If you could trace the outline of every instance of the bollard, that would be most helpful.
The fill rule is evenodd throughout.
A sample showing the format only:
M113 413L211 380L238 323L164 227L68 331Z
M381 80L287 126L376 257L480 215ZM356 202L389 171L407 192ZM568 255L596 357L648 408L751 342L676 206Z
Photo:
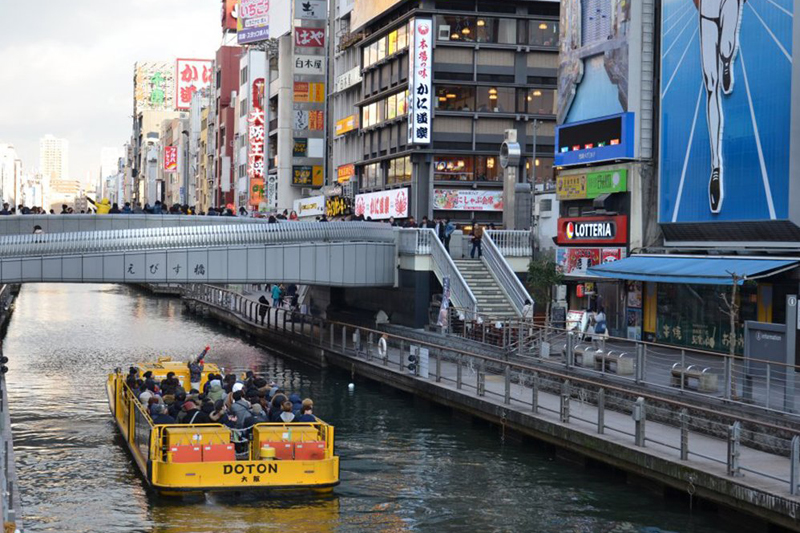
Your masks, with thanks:
M597 422L597 430L598 434L604 434L604 430L605 426L604 422L605 400L605 393L604 388L599 388L597 395L597 413L598 417Z
M505 371L505 380L504 403L508 406L511 402L511 371L510 366L506 366Z
M645 423L646 419L645 400L643 397L638 397L633 408L632 417L635 422L635 445L639 447L645 447Z
M534 372L532 378L532 413L538 413L538 372Z
M771 377L771 367L770 363L766 363L766 397L765 404L767 409L770 409L770 393L771 385L770 387Z
M560 418L562 423L569 423L570 417L570 408L569 404L570 400L570 384L569 379L562 384L562 390L560 398Z
M680 456L682 461L687 461L689 453L689 436L688 413L687 408L682 408L679 415L680 423Z
M401 339L400 343L399 360L399 367L402 371L405 367L404 359L405 347L405 341Z
M477 395L481 397L485 395L485 375L483 371L479 370L477 374Z
M335 328L333 324L331 324L330 327L330 347L333 348L335 343Z
M736 421L733 425L729 426L728 431L728 446L727 463L728 475L734 477L742 477L739 461L740 457L740 448L741 426L740 422Z
M435 382L441 382L441 359L442 355L439 350L436 350L435 355Z
M342 349L343 353L346 353L347 343L347 326L342 326Z
M567 335L566 349L565 356L565 365L567 369L571 369L574 364L574 334L570 331Z
M642 382L644 379L644 345L639 342L636 346L636 364L635 381L637 384Z
M798 484L800 484L800 436L793 436L791 443L790 468L790 494L794 495L798 495Z
M370 361L371 359L370 347L372 346L374 337L373 336L373 332L368 333L368 341L366 347L366 357L367 361Z
M731 397L731 387L732 365L732 358L729 356L725 357L724 372L724 398L729 400Z
M356 329L354 335L354 339L353 339L356 356L358 356L359 353L361 349L361 333L360 329Z
M456 386L457 390L461 390L462 386L462 356L459 354L457 354L457 358L456 381Z

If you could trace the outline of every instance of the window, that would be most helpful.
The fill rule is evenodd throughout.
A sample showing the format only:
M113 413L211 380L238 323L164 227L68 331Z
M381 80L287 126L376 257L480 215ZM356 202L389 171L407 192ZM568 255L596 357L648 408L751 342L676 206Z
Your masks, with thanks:
M397 95L391 95L387 100L387 120L393 120L397 115Z
M537 114L550 115L556 113L556 91L552 89L544 89L537 88L520 92L521 100L518 106L518 111L532 114Z
M558 21L530 20L528 26L528 44L535 46L544 46L553 47L558 44L559 25Z
M373 188L382 186L382 180L381 163L372 163L374 164L364 165L362 172L362 182L361 184L363 188Z
M361 129L369 128L390 120L406 115L407 111L407 101L408 91L402 91L379 101L366 105L362 106L362 116Z
M553 169L554 159L550 157L537 157L535 167L536 169L534 182L536 190L552 190L555 186L554 174ZM525 162L526 170L526 180L530 183L531 175L531 158L527 157Z
M501 181L501 176L499 158L494 156L478 156L476 159L476 177L477 181Z
M377 61L383 60L386 56L386 47L387 41L385 37L382 37L377 43Z
M401 51L408 47L408 25L404 25L397 29L397 51Z
M388 37L388 44L387 51L388 55L394 54L397 50L397 37L398 31L396 30L390 33Z
M474 181L473 157L469 156L439 156L434 159L434 181Z
M467 86L441 86L437 85L435 89L436 98L436 109L451 111L474 111L475 107L475 88Z
M438 40L450 41L475 42L477 30L476 21L476 17L469 17L446 15L437 16Z
M412 166L410 156L408 156L390 160L387 166L388 167L386 183L391 184L401 183L411 181L412 173Z
M507 87L477 87L477 110L480 112L490 112L511 113L515 111L515 89Z
M517 44L517 21L514 19L502 19L479 17L476 22L477 31L476 42L483 43Z

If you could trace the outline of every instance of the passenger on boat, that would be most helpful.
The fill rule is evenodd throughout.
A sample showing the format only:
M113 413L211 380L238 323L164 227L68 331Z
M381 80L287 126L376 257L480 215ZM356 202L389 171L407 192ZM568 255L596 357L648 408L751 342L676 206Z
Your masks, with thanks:
M206 394L207 398L208 398L214 402L218 400L223 400L226 395L222 387L222 385L218 375L216 375L214 379L210 381L210 385Z
M153 417L153 424L173 424L176 422L174 418L168 414L168 410L166 405L162 404L156 404L154 410L155 408L156 413Z
M192 361L187 364L190 372L190 377L191 387L198 390L200 389L200 385L204 363L204 357L211 348L207 345L204 350Z
M149 405L149 399L154 396L153 392L146 388L144 384L140 387L139 392L138 398L141 404L145 406Z
M265 423L269 421L267 413L263 409L261 405L257 403L253 404L251 409L253 418L255 423Z
M282 411L279 416L280 421L285 423L289 423L293 421L295 417L293 411L293 407L292 402L287 400L282 405Z
M186 401L186 392L180 389L175 396L175 400L169 407L169 414L178 421L179 415L183 413L182 409L183 405Z
M313 413L313 405L304 405L301 410L301 414L292 421L296 422L316 422L317 420Z
M166 378L161 381L160 387L162 395L174 395L177 390L182 387L178 378L176 378L174 372L171 371L167 373Z
M233 403L231 409L232 414L236 416L238 421L238 428L246 427L244 426L245 421L252 416L252 411L250 402L245 399L241 390L238 390L233 393Z
M288 399L282 390L278 389L273 396L271 401L269 415L270 422L281 422L282 406L284 402L288 401Z
M129 373L126 377L126 384L131 390L135 390L138 386L137 382L138 376L138 371L136 367L129 367Z
M155 381L153 377L152 371L146 371L143 375L144 384L146 388L152 392L156 392L156 385Z
M210 423L209 417L198 409L195 403L191 401L184 402L183 408L184 416L182 421L178 423L191 424L199 424Z

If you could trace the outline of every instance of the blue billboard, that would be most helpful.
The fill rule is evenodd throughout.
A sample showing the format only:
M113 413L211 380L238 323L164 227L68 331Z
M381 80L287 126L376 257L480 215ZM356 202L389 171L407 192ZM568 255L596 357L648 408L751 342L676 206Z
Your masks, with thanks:
M659 218L661 223L779 220L789 218L792 93L793 0L664 0L661 27L661 108Z
M635 138L634 128L635 124L635 115L631 112L561 125L556 128L556 143L555 166L566 166L634 158Z

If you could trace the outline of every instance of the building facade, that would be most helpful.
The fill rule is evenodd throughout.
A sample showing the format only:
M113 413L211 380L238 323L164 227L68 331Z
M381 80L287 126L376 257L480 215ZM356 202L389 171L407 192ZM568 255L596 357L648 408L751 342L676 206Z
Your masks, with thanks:
M39 162L40 173L56 180L69 178L69 142L65 139L60 139L48 134L44 137L40 139Z

